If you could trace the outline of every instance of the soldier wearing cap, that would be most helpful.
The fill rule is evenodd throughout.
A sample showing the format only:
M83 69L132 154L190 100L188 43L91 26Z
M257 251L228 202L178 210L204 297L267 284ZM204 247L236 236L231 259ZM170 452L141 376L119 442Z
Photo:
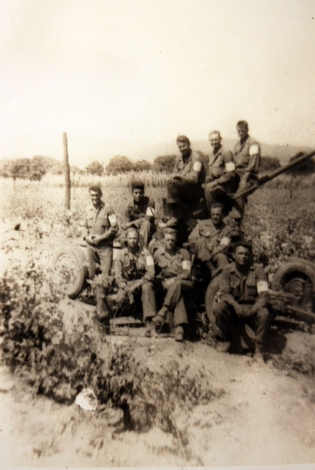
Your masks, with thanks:
M237 124L237 130L240 140L235 146L233 154L233 160L235 164L235 170L239 179L239 183L236 195L246 189L257 180L258 169L260 164L260 146L258 142L249 135L248 123L245 121L239 121ZM241 197L236 199L236 201L232 214L235 219L242 219L245 207L247 201L246 197Z
M231 228L224 223L223 218L223 205L219 203L212 203L210 210L210 219L203 220L199 220L197 224L189 236L188 241L190 245L190 251L194 254L196 259L207 265L212 278L221 271L223 267L229 263L226 252L227 252L227 248L231 241Z
M156 229L155 224L155 202L145 195L145 189L143 181L132 181L132 192L133 200L128 204L125 215L127 222L121 225L122 230L126 230L131 227L137 228L144 246L147 247Z
M123 305L127 303L132 305L136 302L141 301L143 314L143 321L148 323L156 314L156 301L153 287L153 283L155 276L155 270L153 258L146 248L141 249L139 245L139 232L132 227L127 230L126 245L120 252L114 264L115 281L119 289L116 298L116 302L118 309L122 309Z
M175 160L174 173L178 173L174 177L168 180L167 187L167 200L169 212L171 217L167 224L170 227L176 227L182 218L183 216L183 204L188 203L198 203L203 192L201 186L205 180L205 171L204 162L202 156L191 149L188 137L182 135L177 137L176 141L181 155Z
M116 218L112 207L104 203L102 199L102 191L100 187L96 185L89 188L90 195L92 204L87 209L85 221L85 230L84 239L87 244L87 254L89 278L93 280L95 278L97 265L100 265L102 273L102 285L96 284L97 312L100 318L106 318L109 314L109 309L106 300L106 295L110 282L110 278L112 266L113 252L112 242L117 233L118 229Z
M223 203L224 215L226 215L232 209L232 203L229 194L235 192L237 185L235 170L235 166L233 160L233 155L231 151L224 147L221 143L221 136L219 131L215 130L209 133L209 139L212 150L209 156L209 160L208 169L204 189L205 198L208 209L215 202Z
M191 267L190 256L187 250L176 247L177 235L176 230L166 227L165 231L164 246L157 249L154 254L154 258L157 270L157 280L159 280L163 288L165 296L162 307L152 321L147 331L147 336L150 336L151 331L157 329L163 325L167 319L169 313L175 328L174 336L176 341L183 341L184 337L184 329L188 324L188 317L185 304L185 298L190 295L193 285L191 278Z
M263 352L264 344L270 328L270 313L267 307L267 296L268 286L266 276L262 267L253 265L252 256L252 245L245 241L240 241L235 244L233 253L234 261L225 267L222 272L220 286L218 296L218 301L214 302L214 312L216 323L218 339L223 342L221 350L227 351L231 348L233 341L233 332L236 325L242 323L247 323L255 330L255 356L259 358L263 358Z

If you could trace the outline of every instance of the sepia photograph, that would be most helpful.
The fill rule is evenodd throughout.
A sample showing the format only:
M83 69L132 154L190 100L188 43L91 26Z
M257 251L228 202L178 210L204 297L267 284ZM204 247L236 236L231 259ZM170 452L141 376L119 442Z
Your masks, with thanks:
M0 468L36 467L171 468L268 467L311 469L315 462L315 0L0 0L0 97L1 103L0 194Z

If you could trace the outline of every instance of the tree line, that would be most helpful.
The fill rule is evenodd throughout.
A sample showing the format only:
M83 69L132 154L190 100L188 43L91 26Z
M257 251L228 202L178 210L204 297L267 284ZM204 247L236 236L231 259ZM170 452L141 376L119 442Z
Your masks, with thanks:
M71 166L71 172L78 174L90 174L99 176L108 175L115 175L121 173L147 171L173 173L176 155L173 154L157 156L152 163L144 159L134 162L125 156L113 156L106 165L98 160L93 160L84 170L75 166ZM10 160L4 160L0 161L0 177L20 178L39 181L46 173L57 174L64 174L63 163L56 160L54 158L42 156L35 156L32 158L21 158ZM274 157L261 157L260 172L266 172L273 171L281 166L279 160ZM297 169L293 170L295 174L307 174L315 172L315 164L313 160L308 160L304 165ZM199 151L206 163L208 160L207 155Z

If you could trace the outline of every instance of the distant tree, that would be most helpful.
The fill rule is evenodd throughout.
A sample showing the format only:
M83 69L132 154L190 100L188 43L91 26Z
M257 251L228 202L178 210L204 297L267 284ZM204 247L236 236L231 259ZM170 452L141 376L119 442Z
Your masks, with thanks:
M5 177L12 177L14 180L18 178L23 179L37 180L41 180L42 176L46 173L47 170L42 161L38 161L35 157L33 159L25 158L18 158L18 159L2 161L0 167L0 176Z
M166 155L162 156L159 156L154 159L153 166L153 171L159 172L163 171L164 172L171 173L173 172L176 158L176 155Z
M94 175L102 176L104 172L104 167L99 161L95 160L94 159L86 168L87 172Z
M136 171L148 171L152 169L152 164L145 160L140 160L136 162L135 162L133 166L133 170Z
M109 161L108 165L106 166L106 170L108 174L115 174L113 175L120 173L128 172L133 170L133 164L127 157L123 156L113 156Z
M261 157L261 159L259 169L261 171L272 171L280 167L281 166L280 162L277 158L273 157L269 157L265 156L267 157Z

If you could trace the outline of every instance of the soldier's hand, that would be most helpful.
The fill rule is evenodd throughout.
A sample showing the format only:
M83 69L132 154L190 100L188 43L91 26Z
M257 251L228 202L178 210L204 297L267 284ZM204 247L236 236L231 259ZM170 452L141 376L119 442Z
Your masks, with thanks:
M235 301L234 303L233 301L233 307L238 317L243 318L244 316L243 308L242 307L239 303Z
M163 281L163 286L167 289L171 287L171 286L175 281L175 279L173 278L168 278Z
M103 241L103 239L101 235L94 235L90 238L92 238L92 244L97 245L102 241Z
M88 244L93 245L92 237L89 235L88 235L84 237L84 239Z

